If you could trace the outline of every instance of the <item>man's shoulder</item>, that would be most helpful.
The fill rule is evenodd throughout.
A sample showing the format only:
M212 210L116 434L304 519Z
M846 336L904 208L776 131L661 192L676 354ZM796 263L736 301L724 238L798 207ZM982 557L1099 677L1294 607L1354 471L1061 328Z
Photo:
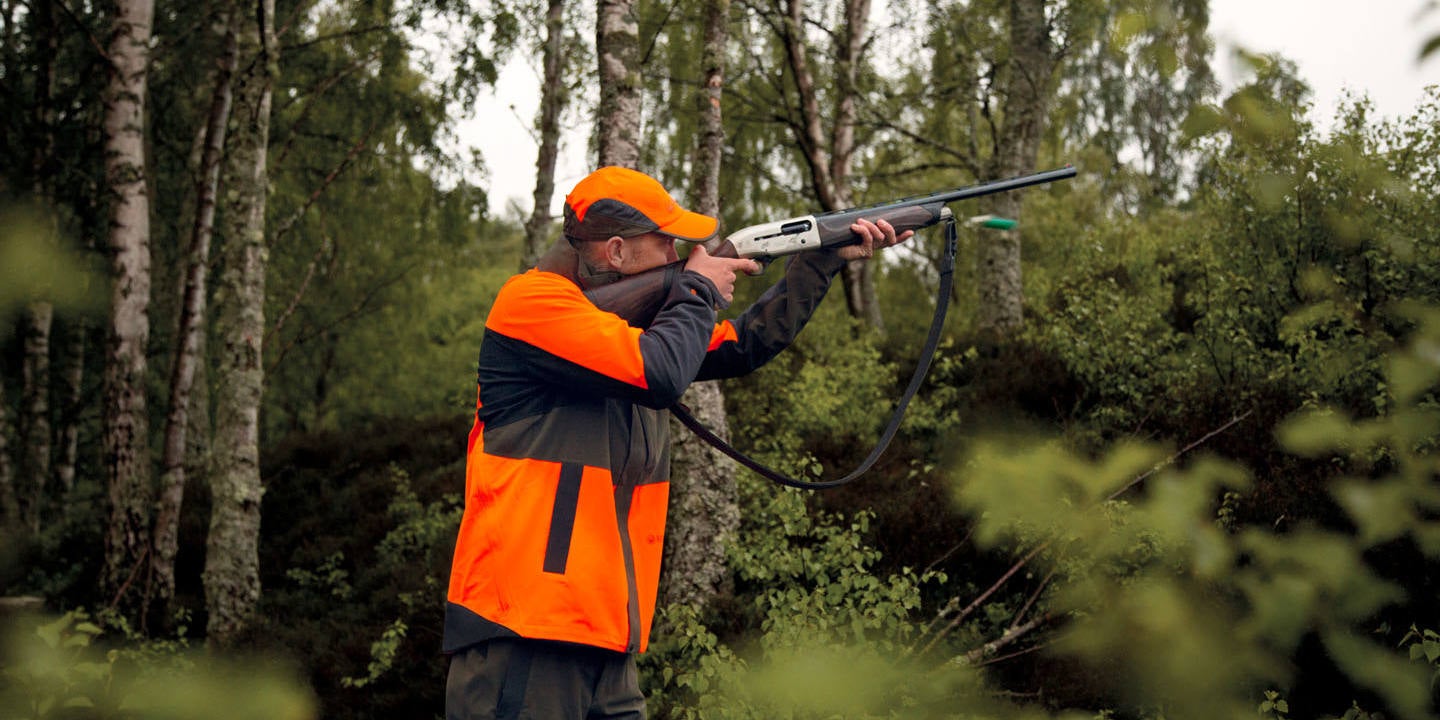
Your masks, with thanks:
M584 295L575 282L559 274L531 269L513 276L506 281L499 292L500 295L559 294L574 296Z
M497 294L491 312L492 316L498 312L503 315L518 312L531 313L546 307L571 306L578 303L589 304L582 291L573 281L559 274L532 269L509 278Z

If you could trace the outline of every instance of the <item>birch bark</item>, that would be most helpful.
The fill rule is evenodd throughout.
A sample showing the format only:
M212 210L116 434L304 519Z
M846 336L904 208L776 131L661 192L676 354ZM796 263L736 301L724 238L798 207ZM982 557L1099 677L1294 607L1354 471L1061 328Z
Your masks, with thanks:
M231 131L224 160L225 209L219 231L224 247L216 290L218 357L214 381L215 430L213 447L212 508L203 581L208 612L207 641L212 646L229 646L246 627L260 596L258 549L262 487L259 471L259 414L263 383L264 300L267 253L264 234L267 182L267 154L273 85L277 74L278 50L274 36L274 0L254 0L237 13L239 51L243 66L234 79Z
M598 61L600 93L597 117L598 137L598 165L603 166L615 165L634 169L638 167L640 159L639 139L641 114L639 64L639 29L632 0L598 0L596 46Z
M540 104L540 141L536 164L536 184L533 195L533 209L525 228L525 238L520 271L532 268L548 248L551 237L547 232L552 220L550 209L554 193L554 172L559 149L559 120L568 102L568 87L561 74L564 64L564 20L565 0L549 0L546 17L546 41L542 52L544 76Z
M672 453L670 517L665 545L664 574L661 581L661 606L686 605L700 609L715 598L730 592L726 548L739 527L737 464L672 420ZM705 7L705 33L702 53L703 77L697 100L702 127L693 175L693 210L714 217L720 216L719 181L724 143L722 105L730 0L707 0ZM723 390L716 381L691 384L682 399L696 417L723 438L729 438ZM709 249L720 243L718 235Z
M154 523L150 599L163 609L174 595L174 563L178 548L178 527L187 479L191 401L197 368L202 361L203 333L206 316L206 289L219 181L219 172L232 102L232 77L238 63L238 42L233 2L220 9L224 31L223 48L217 61L213 88L195 190L196 208L192 226L176 348L170 374L170 396L162 453L160 491Z
M991 158L988 176L996 178L1011 177L1034 172L1045 124L1048 104L1054 92L1056 68L1059 58L1046 14L1048 0L1010 0L1010 32L1011 56L1002 76L1004 133ZM1023 320L1023 294L1021 260L1021 233L1017 230L983 232L989 235L979 245L977 254L978 328L982 335L996 341L1009 336L1019 329ZM1024 191L994 194L990 202L990 212L1001 217L1018 219Z
M109 61L103 124L107 189L110 196L108 240L111 262L112 295L109 334L106 351L103 414L103 454L110 514L105 540L105 563L102 573L102 587L123 607L135 607L132 581L143 564L148 547L149 516L152 492L147 418L146 379L151 285L150 206L146 181L145 136L147 81L154 0L116 0L107 51Z

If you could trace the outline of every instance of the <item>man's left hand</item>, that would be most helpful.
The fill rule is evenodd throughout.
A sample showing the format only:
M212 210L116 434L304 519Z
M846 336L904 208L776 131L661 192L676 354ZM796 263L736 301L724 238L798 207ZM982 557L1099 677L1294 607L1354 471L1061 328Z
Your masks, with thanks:
M851 230L862 238L862 243L843 247L836 250L837 254L846 261L871 258L877 250L899 244L913 237L915 231L909 230L897 235L893 226L884 219L874 222L862 218L851 225Z

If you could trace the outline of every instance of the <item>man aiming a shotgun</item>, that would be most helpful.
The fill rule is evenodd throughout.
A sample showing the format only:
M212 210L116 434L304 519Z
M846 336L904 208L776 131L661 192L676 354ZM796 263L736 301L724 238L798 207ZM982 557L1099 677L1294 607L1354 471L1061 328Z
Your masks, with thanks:
M768 361L794 341L844 264L911 238L885 222L859 218L849 225L856 244L796 254L781 279L737 318L717 322L716 312L731 303L737 273L759 273L755 260L711 256L699 243L716 234L718 220L682 209L656 180L636 171L608 166L585 177L566 198L563 236L534 269L509 279L493 302L479 356L477 412L468 443L465 500L447 595L443 649L451 658L446 697L448 720L475 718L645 718L644 696L639 689L634 654L646 650L656 601L669 489L668 409L695 380L742 376ZM664 289L658 312L641 328L596 305L585 293L677 261L676 240L697 243Z

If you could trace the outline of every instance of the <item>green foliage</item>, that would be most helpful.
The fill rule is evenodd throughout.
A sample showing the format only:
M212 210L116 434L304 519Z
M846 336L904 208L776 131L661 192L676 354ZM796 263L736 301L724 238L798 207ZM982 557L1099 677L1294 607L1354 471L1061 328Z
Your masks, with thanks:
M737 608L741 623L758 631L739 638L745 644L734 649L703 624L696 610L682 607L666 609L664 618L674 628L641 660L652 711L658 717L697 718L803 718L842 715L849 717L892 717L890 709L899 698L932 702L941 695L929 679L916 683L907 664L895 662L921 632L913 617L920 605L922 585L944 582L944 574L906 570L886 576L873 571L880 554L863 539L870 529L867 513L850 518L808 511L799 492L774 490L751 479L744 493L749 509L742 531L746 541L730 547L730 559L741 597L748 598L748 607ZM940 678L947 688L953 678Z
M821 498L743 481L745 529L728 551L736 592L708 609L668 608L642 668L655 717L1212 717L1429 716L1437 669L1432 611L1440 497L1434 489L1440 245L1440 97L1432 94L1411 118L1377 123L1365 101L1346 103L1327 137L1303 120L1309 90L1284 58L1252 56L1253 82L1211 104L1203 2L1082 2L1053 5L1073 62L1062 69L1043 157L1075 161L1083 177L1025 197L1027 328L1005 348L983 350L967 340L968 312L954 312L934 369L889 457L861 484ZM78 614L14 630L2 675L5 716L244 717L438 715L443 691L439 600L459 513L460 455L473 400L473 364L489 302L518 259L519 231L486 218L484 189L436 179L470 169L443 153L450 100L468 101L536 8L425 3L328 3L287 6L271 154L263 605L250 644L297 652L318 699L277 670L214 664L190 654L182 612L174 639ZM832 476L868 449L911 361L932 302L928 236L881 277L889 336L861 333L832 296L798 344L757 375L726 386L739 443L795 476ZM864 68L856 198L872 200L963 183L980 169L1006 121L998 90L1009 53L1003 2L910 5L895 79ZM160 16L152 80L156 279L153 347L164 355L190 201L191 155L216 46L206 10L179 4ZM764 10L734 3L735 44L727 89L726 226L794 213L803 171L783 113L794 107ZM63 239L100 234L93 84L104 75L90 46L102 16L78 6L61 41L54 210ZM699 2L637 5L648 54L645 162L677 188L689 171ZM19 574L60 608L88 602L104 518L93 407L84 411L90 460L66 522L46 528ZM43 295L76 312L100 286L48 231L21 232L9 213L0 223L0 315ZM27 19L0 52L10 103L2 114L6 193L29 189L36 45ZM408 33L439 16L466 30L455 78L439 83ZM1245 411L1251 420L1202 443L1212 456L1168 466L1178 447ZM815 8L811 58L819 68L838 4ZM988 648L1023 615L1046 622L1000 654ZM1016 577L953 628L944 625L1012 567ZM959 309L974 303L975 267L960 267ZM953 478L961 510L950 513L934 496ZM1043 426L1043 442L1006 431ZM1120 150L1138 150L1144 161L1126 168ZM981 237L966 234L963 255L973 257ZM822 103L836 88L822 71ZM20 350L7 339L7 369Z
M807 450L805 438L823 438L826 444L861 447L877 438L885 416L876 409L893 407L893 366L882 361L872 338L861 333L859 323L843 315L841 304L833 300L822 306L793 347L750 376L727 386L727 403L733 412L741 413L750 420L737 428L746 447L792 464L791 472L815 473L814 463L792 461Z
M1400 647L1408 649L1409 660L1416 661L1422 660L1434 668L1430 683L1432 691L1440 684L1440 634L1428 628L1422 630L1412 624L1401 640Z
M449 49L464 56L450 79L421 74L427 56L412 53L407 32L430 20L494 29L508 43L513 42L513 14L505 8L472 8L463 3L421 2L399 6L342 3L317 6L298 29L295 47L284 56L271 139L270 174L275 191L267 208L271 239L266 314L270 327L267 342L266 430L324 429L400 415L415 417L473 406L473 362L489 300L519 260L519 232L488 221L485 190L466 183L447 183L443 177L463 173L442 150L449 121L446 96L433 82L464 96L494 78L487 58L504 47L470 45Z
M65 718L130 718L156 720L204 717L222 720L262 719L298 719L316 717L314 697L280 664L267 660L227 661L189 655L182 643L168 646L130 639L117 644L106 643L108 629L83 611L73 611L58 618L19 618L10 623L0 669L0 717L20 719Z
M463 415L420 421L397 419L336 433L296 436L270 453L265 514L272 540L261 547L265 592L251 644L264 648L282 648L304 659L309 682L322 702L322 715L360 719L442 713L446 658L438 652L443 619L444 585L461 512L458 490L463 483L463 443L469 418Z
M380 638L371 644L370 650L372 658L366 669L367 673L362 677L348 676L341 678L341 686L348 688L362 688L374 682L387 672L394 664L401 645L407 635L408 627L403 619L396 619L382 634Z
M301 588L330 595L337 600L344 601L351 599L353 595L353 588L349 581L349 572L341 565L345 560L343 551L330 554L315 570L304 568L291 568L286 571L286 578Z
M42 214L34 208L5 204L0 200L0 316L8 317L31 302L44 301L56 304L62 312L94 312L103 306L102 294L103 284L98 280L99 273L82 257L63 244L55 223L45 221Z
M1265 698L1256 709L1261 717L1270 720L1286 720L1289 716L1289 704L1277 691L1267 690L1263 693Z
M1295 452L1369 458L1382 447L1387 461L1360 478L1333 477L1328 488L1353 524L1354 533L1308 526L1287 533L1254 526L1229 534L1213 523L1215 501L1223 490L1243 489L1247 473L1233 464L1209 459L1147 477L1144 495L1113 512L1093 512L1160 456L1156 448L1120 446L1097 462L1078 457L1051 442L1014 445L980 444L957 476L957 498L978 522L977 541L984 545L1051 543L1061 550L1040 558L1064 571L1065 583L1053 606L1072 620L1056 649L1083 662L1115 666L1114 690L1138 706L1161 705L1171 718L1241 714L1260 684L1290 682L1283 658L1293 656L1307 636L1320 641L1340 673L1378 695L1399 717L1429 717L1429 679L1411 659L1365 637L1377 617L1407 600L1404 588L1380 576L1369 551L1383 543L1410 537L1431 561L1440 557L1433 453L1440 428L1432 405L1440 364L1431 351L1440 330L1432 311L1408 346L1390 364L1390 385L1405 388L1390 398L1392 411L1367 421L1349 421L1331 411L1301 415L1277 430L1283 442ZM1261 711L1284 713L1274 696ZM1151 548L1141 563L1134 562L1136 546ZM1422 638L1414 658L1426 657Z

